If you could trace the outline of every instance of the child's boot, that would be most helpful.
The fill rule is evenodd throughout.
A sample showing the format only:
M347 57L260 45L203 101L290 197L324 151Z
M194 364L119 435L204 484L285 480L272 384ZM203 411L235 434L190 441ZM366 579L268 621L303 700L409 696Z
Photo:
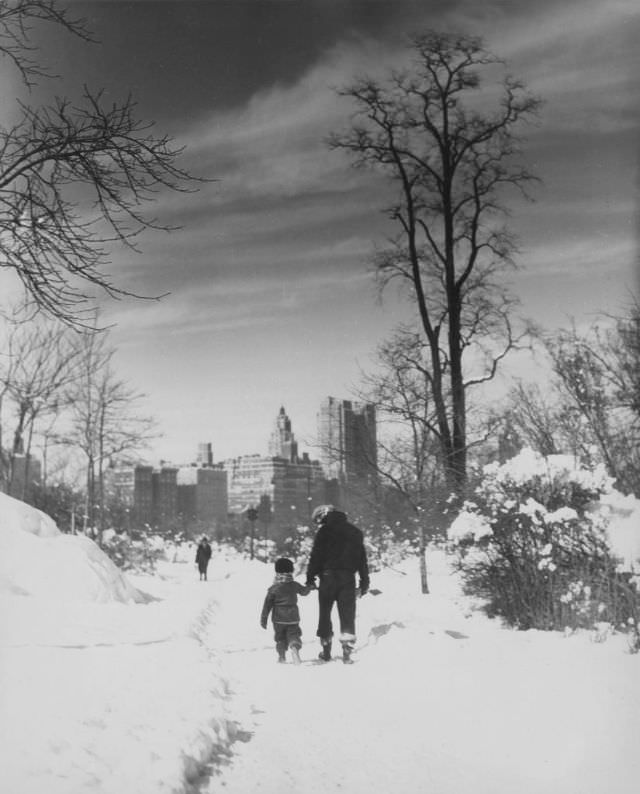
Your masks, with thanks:
M290 648L291 653L292 661L294 665L298 665L301 664L301 660L299 654L299 649L295 646Z

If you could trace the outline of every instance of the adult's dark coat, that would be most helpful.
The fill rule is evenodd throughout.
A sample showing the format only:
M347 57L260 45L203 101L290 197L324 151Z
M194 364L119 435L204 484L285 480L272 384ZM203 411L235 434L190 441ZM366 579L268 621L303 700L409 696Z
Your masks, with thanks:
M346 515L342 511L334 510L327 514L314 539L307 570L307 584L312 586L316 577L327 571L346 571L359 574L361 594L365 593L369 586L369 573L366 553L362 531L347 521Z
M210 544L207 542L201 541L197 548L196 557L196 563L201 571L206 571L207 566L212 555L212 550Z

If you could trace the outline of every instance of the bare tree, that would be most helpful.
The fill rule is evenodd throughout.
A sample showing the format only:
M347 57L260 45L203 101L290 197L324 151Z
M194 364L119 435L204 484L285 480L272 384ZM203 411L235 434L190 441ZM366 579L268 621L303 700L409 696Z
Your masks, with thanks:
M529 384L519 380L511 390L507 398L506 408L502 406L501 415L495 419L501 425L500 438L506 448L506 452L500 457L505 458L516 454L522 446L528 446L546 456L559 453L564 446L566 425L563 421L562 410L553 396L545 395L538 384Z
M544 455L570 453L588 463L603 462L622 491L640 493L640 309L635 301L621 316L604 315L585 333L573 327L559 332L539 332L538 339L547 355L550 372L548 386L544 393L538 385L520 381L509 394L506 404L502 404L495 417L501 427L499 435L510 454L514 454L523 446L529 446Z
M77 337L63 324L55 320L40 318L33 321L22 308L14 312L12 320L8 323L4 352L0 362L0 400L7 398L14 413L13 438L10 450L5 456L6 468L3 473L6 486L11 493L21 499L25 499L29 472L29 466L32 443L38 420L47 418L55 420L64 407L67 389L77 376L78 370L79 350ZM17 455L24 455L25 469L19 492L14 487L15 462Z
M55 0L0 0L0 54L8 58L20 73L26 85L31 86L40 78L52 76L37 58L37 47L33 41L33 26L41 22L52 23L65 27L70 33L90 42L92 37L86 26L84 20L74 17Z
M378 434L378 472L380 477L402 500L409 508L417 531L421 589L424 594L429 593L426 562L427 524L434 519L433 509L443 485L439 469L435 464L438 457L435 449L437 421L430 391L429 376L423 365L423 342L419 335L402 328L389 340L380 345L378 352L379 371L365 378L366 399L373 403L386 428L386 434Z
M597 325L588 333L582 334L573 329L545 339L564 409L572 420L571 441L579 446L578 452L584 457L593 458L593 448L597 449L597 457L603 461L610 475L616 479L618 488L626 492L640 493L640 400L638 396L638 372L640 368L640 311L636 302L625 315L614 319L614 324Z
M145 211L161 189L185 191L197 180L177 164L182 151L169 137L155 133L153 124L136 118L134 101L129 97L123 103L106 104L101 94L85 88L81 101L76 104L65 98L57 98L51 106L37 107L18 101L18 120L10 126L0 128L0 266L14 271L37 306L70 323L80 323L91 310L91 287L98 287L113 296L132 294L114 284L105 270L112 242L122 243L132 248L143 229L171 229ZM38 62L32 35L32 25L46 22L64 26L72 35L91 38L83 21L72 18L55 0L0 0L0 52L16 66L27 84L47 73Z
M400 230L374 264L382 288L392 279L400 279L407 287L416 307L422 333L427 345L428 367L425 371L432 400L442 462L450 488L457 490L465 484L467 463L467 389L493 378L501 360L517 342L509 317L513 301L504 288L500 273L512 260L516 243L503 222L508 210L501 200L503 188L518 188L522 193L534 177L522 165L517 125L535 115L540 103L520 82L506 75L501 83L499 99L492 112L481 89L481 72L491 73L500 61L484 49L479 38L428 33L412 39L413 62L407 70L391 72L385 81L364 77L338 92L354 101L357 113L348 131L330 136L329 146L350 153L356 166L374 169L388 177L397 191L386 212ZM462 360L473 363L465 373Z
M123 381L116 376L112 366L112 358L115 351L108 346L104 335L97 333L85 333L82 357L82 373L69 392L71 421L69 431L61 440L68 445L80 449L85 460L86 482L86 525L102 534L105 511L105 473L110 461L144 450L152 438L156 437L154 419L137 412L137 407L143 395L134 391Z

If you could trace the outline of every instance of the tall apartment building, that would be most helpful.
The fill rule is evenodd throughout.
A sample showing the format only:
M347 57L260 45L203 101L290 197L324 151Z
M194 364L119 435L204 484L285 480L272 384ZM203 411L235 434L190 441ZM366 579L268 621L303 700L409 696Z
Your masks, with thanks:
M211 443L208 442L198 443L197 456L197 464L200 466L213 466L213 452Z
M282 458L290 462L295 462L298 458L298 447L292 429L291 422L285 411L285 407L281 407L269 443L269 456Z
M327 397L321 405L318 414L318 443L320 450L320 462L327 478L335 479L344 484L366 481L375 475L377 462L376 413L374 405Z
M153 471L152 481L153 499L153 507L152 512L154 525L161 529L167 529L176 523L177 515L177 468L170 466L163 466Z

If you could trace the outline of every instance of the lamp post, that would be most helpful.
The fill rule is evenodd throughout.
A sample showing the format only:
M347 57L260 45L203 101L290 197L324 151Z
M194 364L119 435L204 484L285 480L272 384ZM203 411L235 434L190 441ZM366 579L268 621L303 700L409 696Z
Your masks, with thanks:
M253 508L249 508L246 512L246 516L250 524L250 559L253 560L254 556L255 523L258 517L258 513L257 509Z

